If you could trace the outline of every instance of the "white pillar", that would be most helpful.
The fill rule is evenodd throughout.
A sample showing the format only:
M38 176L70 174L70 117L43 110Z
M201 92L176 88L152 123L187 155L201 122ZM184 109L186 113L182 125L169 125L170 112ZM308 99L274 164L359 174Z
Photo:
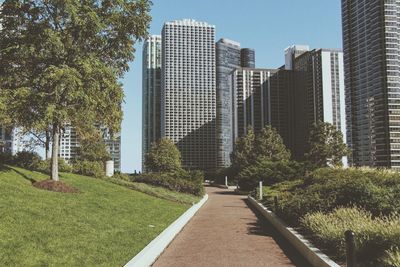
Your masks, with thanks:
M262 200L263 198L263 184L261 180L259 183L259 200Z
M228 178L229 177L225 176L225 186L228 186Z
M110 160L108 161L106 161L106 176L108 177L112 177L114 174L114 161Z

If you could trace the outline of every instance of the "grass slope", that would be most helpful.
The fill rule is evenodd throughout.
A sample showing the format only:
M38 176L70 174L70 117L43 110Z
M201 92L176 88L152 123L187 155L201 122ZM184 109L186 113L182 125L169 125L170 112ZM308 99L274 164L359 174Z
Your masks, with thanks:
M164 229L185 211L190 206L153 197L106 181L70 174L61 174L62 181L78 189L82 193L72 194L57 193L38 189L32 186L30 182L47 179L46 175L17 168L1 167L0 174L0 266L122 266L142 249Z

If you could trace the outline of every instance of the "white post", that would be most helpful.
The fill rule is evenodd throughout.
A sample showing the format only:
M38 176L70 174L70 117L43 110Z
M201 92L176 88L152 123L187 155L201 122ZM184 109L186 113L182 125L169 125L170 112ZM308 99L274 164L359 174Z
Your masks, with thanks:
M112 177L114 174L114 161L110 160L111 161L106 161L106 176L108 177Z
M229 177L225 176L225 186L229 187L228 186L228 178Z
M259 184L259 200L262 200L263 198L263 188L262 181L260 181Z

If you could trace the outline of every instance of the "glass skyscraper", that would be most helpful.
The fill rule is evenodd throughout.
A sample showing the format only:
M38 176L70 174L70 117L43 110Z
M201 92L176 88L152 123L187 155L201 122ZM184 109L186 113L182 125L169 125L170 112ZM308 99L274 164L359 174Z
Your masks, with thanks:
M142 61L142 170L145 170L144 159L146 154L150 148L152 143L158 140L161 136L161 60L161 35L151 35L144 43Z
M356 166L368 166L400 168L400 55L399 51L400 39L400 0L342 0L342 14L346 100L347 139L352 151L350 162Z

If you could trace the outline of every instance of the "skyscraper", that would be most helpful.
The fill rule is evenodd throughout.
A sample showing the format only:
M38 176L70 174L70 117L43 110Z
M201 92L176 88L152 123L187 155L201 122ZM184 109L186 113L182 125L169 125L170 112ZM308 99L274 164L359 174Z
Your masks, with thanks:
M235 69L242 67L255 67L255 53L253 49L245 48L241 49L240 43L224 38L216 42L216 68L217 112L217 155L217 168L230 167L230 155L233 149L233 145L234 141L233 136L233 128L232 89L230 75Z
M161 35L152 35L144 42L142 62L142 169L145 171L144 158L152 143L158 140L161 136L161 68Z
M293 68L293 62L297 57L306 52L310 50L309 46L307 45L294 45L287 47L284 52L285 52L285 69L290 70L294 69Z
M162 32L162 64L161 87L161 136L171 139L177 146L181 153L183 166L192 169L199 169L207 172L216 170L216 80L215 57L215 26L193 20L184 19L165 23Z
M10 153L13 155L23 150L22 140L22 136L20 136L18 129L8 128L4 127L0 125L0 152L3 153Z
M400 35L400 0L384 0L380 1L364 0L342 0L342 12L346 100L347 139L352 151L352 156L350 160L355 166L370 166L400 168L400 57L399 53Z
M308 149L308 141L310 132L313 124L319 121L328 122L334 125L336 129L342 132L344 141L346 142L345 94L344 79L343 54L340 50L332 49L316 49L309 51L304 51L292 58L292 62L287 62L296 73L297 79L301 79L305 82L305 86L298 86L295 93L296 97L295 107L297 110L293 116L297 116L294 121L297 123L295 141L297 147L295 157L296 159L300 159ZM345 158L343 164L348 164Z

